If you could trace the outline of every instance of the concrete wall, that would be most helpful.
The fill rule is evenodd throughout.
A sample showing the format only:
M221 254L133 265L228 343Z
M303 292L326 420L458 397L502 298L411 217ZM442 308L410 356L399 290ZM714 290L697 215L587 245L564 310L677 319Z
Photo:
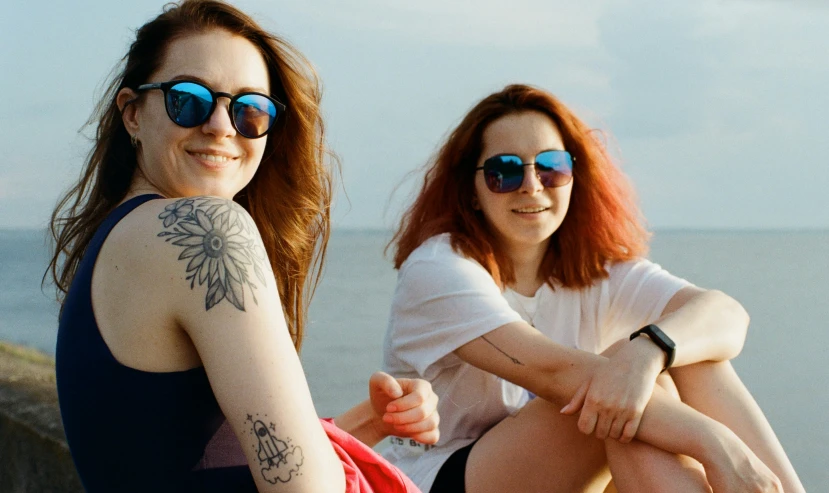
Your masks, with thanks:
M66 443L59 412L55 381L54 362L46 356L33 350L0 342L0 492L7 493L37 492L42 493L58 492L65 493L83 492Z

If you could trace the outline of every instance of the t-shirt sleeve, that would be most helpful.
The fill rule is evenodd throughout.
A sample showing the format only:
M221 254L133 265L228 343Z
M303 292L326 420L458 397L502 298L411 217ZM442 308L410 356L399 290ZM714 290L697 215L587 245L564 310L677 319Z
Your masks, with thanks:
M384 347L384 360L388 370L407 372L413 370L421 377L431 379L443 368L462 363L453 351L476 338L508 323L521 320L520 316L510 307L490 274L479 264L456 253L446 244L437 255L402 265L399 273L397 286L391 309L389 326Z
M657 264L645 259L640 259L632 261L617 263L609 268L609 277L604 281L607 285L607 293L609 302L601 337L602 350L620 339L629 337L630 333L658 319L669 301L681 289L692 284L686 280L673 275Z

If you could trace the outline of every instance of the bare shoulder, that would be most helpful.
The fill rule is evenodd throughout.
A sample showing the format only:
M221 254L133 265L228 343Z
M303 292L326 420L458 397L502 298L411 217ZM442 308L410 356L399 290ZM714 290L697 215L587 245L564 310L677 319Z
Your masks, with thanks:
M245 312L251 304L258 304L257 292L273 282L270 265L256 225L248 213L238 204L228 199L206 196L173 199L160 199L147 202L125 217L113 231L107 245L109 252L123 263L131 265L137 270L135 279L141 279L159 288L189 291L188 299L197 294L203 301L202 310L210 310L218 305L226 304Z
M213 197L193 197L179 199L166 205L158 216L160 230L156 235L179 250L177 258L182 264L190 289L194 289L198 286L206 288L204 309L209 310L221 302L226 301L243 312L246 308L246 291L250 293L249 299L254 303L258 303L255 290L267 284L270 269L266 253L254 221L242 207L230 200Z

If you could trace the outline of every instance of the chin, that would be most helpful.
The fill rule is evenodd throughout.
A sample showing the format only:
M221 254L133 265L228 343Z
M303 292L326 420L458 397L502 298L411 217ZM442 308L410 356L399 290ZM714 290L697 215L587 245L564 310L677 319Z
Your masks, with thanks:
M219 197L227 199L231 199L239 192L235 188L229 187L223 184L209 183L200 183L186 188L187 192L184 196L210 196Z

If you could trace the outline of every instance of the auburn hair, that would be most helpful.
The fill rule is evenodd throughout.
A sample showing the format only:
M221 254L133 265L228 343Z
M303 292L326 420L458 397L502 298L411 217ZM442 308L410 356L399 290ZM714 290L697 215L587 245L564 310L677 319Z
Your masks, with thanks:
M80 261L94 233L108 214L126 196L138 165L136 154L116 103L116 96L123 87L135 89L155 73L163 63L168 47L177 39L218 29L249 40L260 52L268 69L271 94L288 106L285 115L277 121L268 136L261 164L250 183L233 198L250 213L260 232L277 284L288 327L297 349L301 346L308 304L319 279L329 234L332 184L324 138L324 127L320 109L321 89L315 70L301 53L284 40L265 31L251 18L231 5L215 0L184 0L175 4L167 4L161 14L138 29L133 43L87 123L98 128L79 180L59 201L51 217L50 230L55 245L48 271L56 285L59 303L63 303Z
M483 148L483 134L490 124L503 116L528 111L540 112L548 116L558 127L566 150L574 157L573 182L569 209L561 225L553 235L540 267L541 273L551 285L555 281L568 288L582 288L607 275L607 264L646 255L649 237L631 185L625 176L612 160L598 133L592 130L555 96L541 89L516 83L488 96L472 108L427 165L422 186L414 202L405 212L389 246L394 248L394 266L398 269L414 250L431 236L450 232L453 249L479 262L502 287L515 282L513 265L496 240L481 211L473 208L475 170Z

